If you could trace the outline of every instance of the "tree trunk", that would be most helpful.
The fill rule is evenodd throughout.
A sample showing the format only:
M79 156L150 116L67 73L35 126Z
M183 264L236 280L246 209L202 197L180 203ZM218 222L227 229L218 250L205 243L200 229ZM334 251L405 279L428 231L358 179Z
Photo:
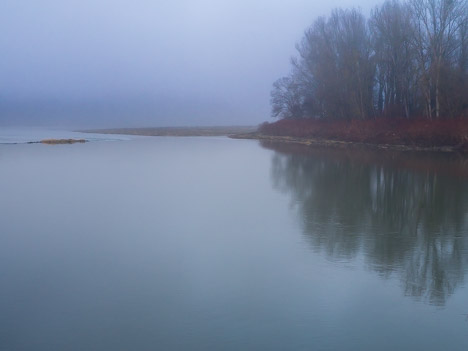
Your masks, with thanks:
M435 90L436 110L436 119L439 119L440 115L440 100L439 102L440 94L439 90L440 80L440 68L438 64L436 76L436 80L435 85L436 85Z

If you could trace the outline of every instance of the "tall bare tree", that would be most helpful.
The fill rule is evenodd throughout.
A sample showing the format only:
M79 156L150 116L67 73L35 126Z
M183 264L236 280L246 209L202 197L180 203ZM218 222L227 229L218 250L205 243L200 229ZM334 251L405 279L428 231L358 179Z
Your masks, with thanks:
M398 116L404 115L408 118L410 114L410 110L414 103L412 93L414 91L415 79L415 53L411 44L411 38L414 33L411 21L411 16L407 5L394 0L388 0L381 7L377 7L372 11L369 23L372 39L372 44L377 70L376 82L377 86L377 111L381 114L390 114Z
M419 66L421 74L421 81L426 98L426 109L429 118L432 118L434 110L436 119L440 117L441 75L445 65L450 65L453 55L462 44L459 37L459 29L463 22L459 19L466 18L467 4L466 0L411 0L412 16L416 30L413 42L415 47L419 54Z

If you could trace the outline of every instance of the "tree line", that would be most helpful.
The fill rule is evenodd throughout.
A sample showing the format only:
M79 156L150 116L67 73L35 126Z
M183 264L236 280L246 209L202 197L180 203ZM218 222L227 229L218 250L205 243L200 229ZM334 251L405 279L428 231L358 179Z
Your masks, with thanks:
M424 117L430 119L468 116L468 0L411 0L404 2L396 0L388 0L372 10L368 19L358 9L335 9L329 17L318 17L306 31L301 41L296 46L299 55L291 59L291 70L288 76L278 79L273 85L271 96L272 116L282 118L353 119L367 119L379 117Z

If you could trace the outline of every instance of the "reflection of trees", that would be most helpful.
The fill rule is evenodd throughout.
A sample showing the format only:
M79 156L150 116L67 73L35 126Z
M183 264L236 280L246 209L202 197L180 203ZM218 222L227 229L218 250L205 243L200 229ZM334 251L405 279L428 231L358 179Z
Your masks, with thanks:
M428 298L431 303L442 304L463 279L468 260L468 180L460 175L464 170L460 169L457 177L443 172L448 169L457 171L457 161L460 167L466 167L466 161L443 159L431 162L425 159L423 163L429 167L416 167L418 170L395 166L396 156L387 154L387 161L379 154L368 154L363 157L361 151L346 153L309 150L309 154L293 152L275 152L272 161L272 177L275 188L290 194L297 205L303 221L304 231L314 250L324 250L330 258L337 260L347 260L362 252L371 268L385 276L397 272L404 284L406 294ZM404 163L418 166L418 156L413 159L404 159ZM405 158L409 155L396 155Z

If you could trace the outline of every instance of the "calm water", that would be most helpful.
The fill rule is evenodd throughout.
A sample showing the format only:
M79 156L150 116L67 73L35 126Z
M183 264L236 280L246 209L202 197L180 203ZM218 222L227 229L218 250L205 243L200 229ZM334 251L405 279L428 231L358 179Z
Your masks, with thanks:
M133 140L72 145L0 145L0 350L384 350L466 350L468 346L468 161L457 156L379 154L356 151L308 150L282 145L260 144L255 141L220 138L138 138Z

